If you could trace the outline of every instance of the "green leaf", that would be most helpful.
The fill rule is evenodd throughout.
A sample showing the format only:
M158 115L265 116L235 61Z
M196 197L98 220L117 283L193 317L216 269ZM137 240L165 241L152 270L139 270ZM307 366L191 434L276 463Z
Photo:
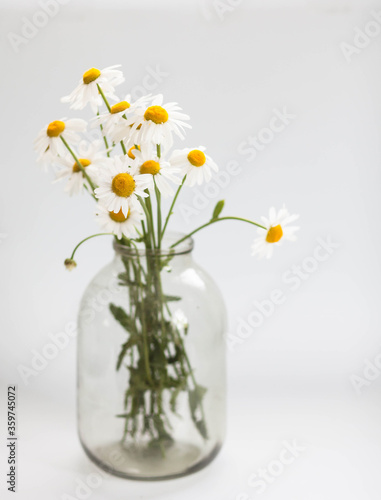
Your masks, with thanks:
M124 358L128 350L139 342L139 337L135 336L131 336L128 340L127 342L122 345L122 349L118 357L116 369L119 370L123 361Z
M218 201L214 209L212 217L212 220L217 219L221 213L224 207L225 201L226 200L222 200Z
M120 285L125 286L138 286L138 284L130 279L129 278L127 273L125 272L118 274L118 279L119 279L121 283L119 283Z
M177 301L183 300L182 299L182 298L178 296L164 295L163 297L166 302Z
M130 332L134 330L134 326L133 322L130 317L122 308L117 306L113 304L110 304L109 308L116 321L119 322L122 327L128 332Z

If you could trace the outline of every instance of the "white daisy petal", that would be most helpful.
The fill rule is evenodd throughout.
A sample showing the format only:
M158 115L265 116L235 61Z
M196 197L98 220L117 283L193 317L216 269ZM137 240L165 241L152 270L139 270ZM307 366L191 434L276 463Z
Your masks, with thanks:
M269 218L262 217L263 224L267 229L258 228L257 232L258 236L254 241L252 245L252 255L261 258L269 258L272 256L275 245L280 245L284 240L295 241L296 237L295 233L300 229L296 226L288 226L289 223L296 220L299 216L297 215L290 215L286 208L284 207L277 213L273 206L269 211Z
M39 133L34 143L34 148L38 155L37 161L40 162L45 169L48 164L52 164L56 160L58 155L63 156L68 152L62 140L62 137L72 147L79 143L81 139L77 132L83 132L86 128L86 121L79 119L70 119L62 118L62 119L54 121L45 126Z
M218 172L218 167L209 156L204 153L206 147L200 146L196 149L186 148L182 150L176 150L174 151L170 160L172 167L179 167L182 169L183 175L187 175L185 185L191 187L196 184L200 185L211 180L212 176L211 170Z
M142 211L135 207L129 209L125 215L121 210L116 212L108 209L101 203L99 203L96 215L101 228L106 232L111 232L115 234L119 240L123 235L128 238L133 238L137 236L136 228L140 223L143 217Z
M103 91L106 97L116 100L118 100L114 94L114 88L125 80L121 71L114 69L120 66L118 65L99 70L96 68L92 68L85 72L79 83L70 95L64 97L60 100L66 103L70 103L72 109L83 109L88 103L96 114L98 108L101 106L103 101L101 96L98 91L98 84Z

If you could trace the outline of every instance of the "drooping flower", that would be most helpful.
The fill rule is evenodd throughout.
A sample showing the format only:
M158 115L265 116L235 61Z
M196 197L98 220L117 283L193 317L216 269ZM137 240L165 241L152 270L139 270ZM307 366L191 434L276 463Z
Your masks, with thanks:
M77 267L77 263L72 259L71 258L67 258L66 260L65 258L64 264L67 270L71 271Z
M151 179L151 175L141 175L129 167L132 161L127 155L119 157L113 157L107 165L99 174L98 182L99 186L95 191L96 196L108 210L117 213L121 210L126 217L129 209L133 209L139 207L139 202L137 197L146 197L149 195L143 191L149 186Z
M296 226L290 226L288 225L299 218L299 215L290 215L284 205L277 213L274 207L270 209L268 218L262 216L262 221L266 229L258 228L257 232L258 236L255 240L252 246L252 255L261 258L265 257L270 258L273 253L274 245L280 245L283 240L296 241L296 237L295 233L300 228Z
M170 182L176 185L181 185L181 179L174 175L179 172L180 168L173 167L166 161L154 154L151 146L141 149L143 150L134 149L130 149L129 153L135 157L132 166L133 169L140 174L148 174L150 177L150 183L148 187L152 194L156 183L157 188L165 198L174 194L174 190L172 187Z
M184 128L192 128L186 121L189 120L189 116L180 112L181 108L175 103L171 103L163 104L163 95L160 94L153 97L149 106L137 106L132 116L128 118L124 124L123 129L119 129L115 135L114 140L118 141L123 139L127 140L129 145L136 144L144 145L147 144L162 145L163 149L166 150L173 145L173 134L176 134L179 138L184 139Z
M70 154L66 154L68 155L61 157L56 161L60 168L56 176L57 181L68 179L64 190L71 195L79 194L86 188L91 191L91 187L78 165ZM98 175L107 165L111 160L107 157L105 152L101 149L102 145L101 141L94 141L87 153L85 158L79 158L79 155L76 155L88 175L94 184L98 185Z
M68 119L62 118L62 119L54 121L45 126L39 133L34 143L34 148L38 155L37 161L41 163L45 167L50 163L54 162L58 155L63 155L68 151L61 138L62 137L70 146L78 144L81 138L78 132L84 132L86 129L86 122L81 119Z
M209 182L212 177L211 169L216 172L218 171L218 167L211 157L205 154L205 147L199 145L199 148L195 149L186 148L181 150L175 150L172 155L170 162L174 167L179 167L183 170L183 175L187 175L187 177L184 184L193 187L195 184L200 185L205 182Z
M143 212L137 208L130 208L126 216L120 209L118 212L110 211L99 202L96 215L101 228L106 232L114 233L118 239L121 239L123 235L128 238L134 238L137 234L136 227L138 226L143 218Z
M115 69L120 67L120 65L115 65L100 70L96 68L91 68L84 73L76 88L72 92L70 95L61 98L61 102L70 103L70 107L73 109L82 109L89 103L94 113L96 113L103 101L98 89L98 84L106 97L116 101L118 100L114 93L116 86L125 81L122 71Z

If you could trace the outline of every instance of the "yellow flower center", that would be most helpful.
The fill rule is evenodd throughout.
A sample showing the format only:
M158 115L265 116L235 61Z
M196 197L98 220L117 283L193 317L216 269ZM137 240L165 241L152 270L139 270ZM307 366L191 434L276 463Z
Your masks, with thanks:
M282 237L283 235L283 231L281 225L276 225L278 226L271 227L268 231L266 238L266 241L269 243L275 243L279 241Z
M126 173L120 173L115 176L112 181L112 190L117 196L122 197L128 197L134 192L135 188L135 182L133 178L130 174Z
M160 163L153 160L148 160L141 165L140 170L140 174L149 174L156 175L160 170Z
M80 164L85 168L91 164L90 160L80 158L82 159L79 159ZM73 173L78 173L81 171L77 163L74 163L73 167L72 168Z
M200 167L204 165L206 161L206 159L205 155L202 151L198 150L193 150L191 151L190 151L187 157L189 162L194 166L196 167Z
M57 120L50 123L47 128L47 133L48 137L57 137L64 131L65 127L65 123L61 121Z
M129 158L134 159L135 159L135 155L133 154L133 150L138 149L140 152L140 147L138 144L137 148L134 146L132 146L129 150L127 154L128 154Z
M112 114L116 114L124 111L130 107L130 104L126 101L122 101L112 106L111 107L110 113Z
M156 124L160 124L164 123L168 121L168 113L163 107L159 106L149 106L145 112L144 116L145 120L149 120L155 123Z
M124 215L122 211L122 209L119 209L121 210L117 213L110 211L109 214L110 218L114 221L120 223L124 222L129 218L130 214L130 210L129 208L127 216Z
M100 70L99 70L95 68L92 68L88 70L83 74L83 80L84 84L89 84L97 79L101 74Z

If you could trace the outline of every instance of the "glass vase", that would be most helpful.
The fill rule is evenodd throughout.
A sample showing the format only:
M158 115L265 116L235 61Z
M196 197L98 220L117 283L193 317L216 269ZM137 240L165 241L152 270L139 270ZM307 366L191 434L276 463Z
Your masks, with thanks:
M226 372L225 347L226 311L220 292L211 277L194 262L192 254L193 240L188 239L171 249L172 244L182 238L178 233L165 238L161 250L139 248L114 242L115 255L113 260L97 274L84 293L79 314L78 355L78 421L80 440L88 456L99 466L111 473L125 478L147 480L166 479L186 475L205 467L218 453L224 440L226 413Z

